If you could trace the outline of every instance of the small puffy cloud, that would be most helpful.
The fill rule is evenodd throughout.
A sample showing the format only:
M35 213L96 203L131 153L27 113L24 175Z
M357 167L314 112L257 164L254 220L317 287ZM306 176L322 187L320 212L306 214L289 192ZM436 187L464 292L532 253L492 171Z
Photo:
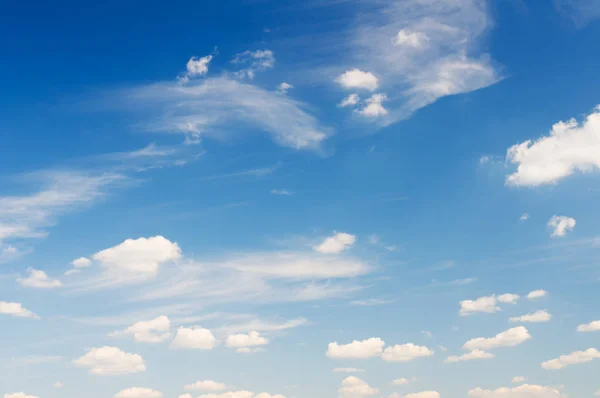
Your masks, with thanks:
M358 94L354 93L353 93L344 98L338 105L340 107L345 107L357 105L360 101L360 98Z
M465 361L477 360L482 359L490 359L495 358L495 355L484 351L479 349L476 349L460 356L449 356L446 360L446 362L453 363Z
M376 91L378 84L378 79L373 73L369 72L365 72L361 70L357 69L353 69L345 72L339 76L336 80L336 82L346 89L364 89L370 91Z
M404 397L407 398L440 398L441 396L439 392L433 391L425 391L421 392L408 394Z
M212 59L212 55L208 55L203 57L193 57L188 61L186 65L187 71L186 75L190 77L195 76L199 76L204 75L208 73L208 66Z
M522 214L519 220L521 221L525 221L529 219L529 214L527 213L523 213L525 214Z
M189 349L194 349L211 350L217 345L217 341L211 331L207 329L196 327L187 328L183 327L178 327L176 336L171 345L172 348Z
M314 251L315 250L321 253L328 254L336 254L341 252L347 249L353 245L356 241L356 236L351 234L340 232L341 233L336 233L332 236L328 237L320 244L314 247Z
M526 381L525 377L519 376L515 376L517 377L513 377L512 382L514 384L520 384L525 382Z
M498 297L498 302L502 303L515 304L516 304L520 297L519 295L513 294L503 294L499 296Z
M552 216L547 225L553 230L551 236L554 237L562 237L566 236L566 234L574 229L576 225L576 221L574 218L563 216L557 216Z
M362 359L374 357L379 355L382 353L385 342L379 338L370 338L365 340L359 341L355 340L348 344L340 345L336 342L329 343L326 355L330 358L344 359L348 359L352 358L357 359Z
M405 362L422 357L426 357L430 356L435 353L427 347L415 345L411 343L406 343L408 344L404 344L387 347L381 355L381 358L386 361L393 362Z
M596 321L594 321L590 323L586 324L582 324L577 327L577 331L582 332L595 332L600 331L600 320Z
M71 264L74 268L85 268L91 266L92 262L91 260L85 257L81 257L72 261Z
M27 271L30 275L26 278L19 278L18 281L22 286L27 287L45 289L57 288L62 286L62 282L59 280L50 278L44 271L33 269L35 268L28 268Z
M100 348L94 348L89 351L83 356L73 361L76 366L89 369L90 374L105 376L108 375L118 375L142 372L146 370L144 359L139 355L125 352L116 347L105 346Z
M495 390L486 390L478 387L469 391L467 396L477 398L566 398L567 396L561 393L562 392L554 387L525 384L514 388L508 387L499 388Z
M334 368L333 371L335 373L362 373L366 371L362 369L347 367L349 368Z
M589 362L595 359L600 358L600 351L594 348L591 348L584 351L576 351L572 353L566 355L562 355L558 358L547 361L541 364L542 368L549 370L556 370L564 368L571 365L579 364Z
M251 347L267 345L269 340L261 336L259 332L252 331L247 334L235 334L228 337L226 341L226 346L232 348L236 348Z
M194 391L213 392L224 391L228 387L223 383L216 382L211 380L204 380L202 381L198 381L194 383L183 386L186 391Z
M545 310L538 310L538 311L518 317L511 317L510 320L512 322L522 322L541 323L548 322L552 319L552 315Z
M548 292L544 290L537 290L530 292L527 296L527 297L529 300L533 300L544 297L548 295Z
M392 384L397 385L406 385L416 381L416 377L408 378L407 378L401 377L403 378L399 378L392 381Z
M121 391L115 394L114 398L162 398L163 394L159 391L147 388L135 387L131 387L133 388L128 388Z
M167 239L161 236L156 236L148 238L128 239L121 243L113 247L98 252L91 257L100 263L104 268L108 276L120 282L132 282L154 278L158 272L160 265L169 262L177 260L181 257L181 250L178 244Z
M371 387L368 383L354 376L350 376L343 380L340 387L338 391L340 397L347 398L357 398L375 395L375 394L379 393L379 389Z
M27 309L23 307L21 303L0 301L0 314L10 315L11 316L18 317L35 319L39 319L39 316Z
M401 29L397 34L394 39L394 44L401 46L416 48L421 48L427 45L429 41L429 37L425 33L412 31L405 29Z
M287 94L287 91L293 88L294 88L294 86L286 82L283 82L277 86L277 90L276 91L281 94Z
M502 347L513 347L531 339L531 336L526 328L522 326L519 326L497 334L496 336L489 338L475 338L468 341L463 345L464 349L472 351L477 349L486 350Z
M109 334L109 337L133 337L134 340L138 342L153 343L158 343L164 341L170 337L171 322L167 316L160 316L156 318L148 321L140 321L135 323L124 330L115 332Z
M8 393L4 395L4 398L39 398L38 396L30 395L23 392L17 392L13 393Z
M549 134L534 141L528 140L510 147L507 151L506 160L511 163L517 165L517 170L506 178L506 185L527 186L537 186L554 183L577 172L585 173L595 171L600 168L600 105L580 125L574 118L566 122L561 121L555 124Z
M362 109L358 110L358 113L366 117L371 118L375 118L387 115L389 113L382 104L388 99L386 93L378 93L371 96L371 97L365 100L365 105Z
M460 307L460 315L463 316L470 315L474 313L495 313L501 309L497 306L497 300L496 296L492 295L493 296L481 297L475 300L464 300L459 303Z
M54 383L53 386L55 388L60 388L64 387L64 384L62 382L58 381Z

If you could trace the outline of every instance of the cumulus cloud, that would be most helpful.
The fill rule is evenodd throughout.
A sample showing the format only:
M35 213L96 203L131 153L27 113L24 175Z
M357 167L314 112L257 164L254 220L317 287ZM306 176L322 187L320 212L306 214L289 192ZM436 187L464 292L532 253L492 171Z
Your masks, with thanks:
M378 86L378 78L374 74L370 72L366 72L355 68L356 69L349 70L340 75L336 80L336 82L346 89L362 89L370 91L376 90Z
M16 392L14 393L8 393L4 395L4 398L39 398L39 397L32 395L27 394L23 392Z
M348 344L340 345L336 342L329 343L326 355L330 358L343 359L347 359L351 358L358 359L362 359L374 357L379 355L382 353L385 342L379 338L370 338L365 340L359 341L355 340Z
M580 124L574 119L565 122L561 121L555 124L549 134L534 141L528 140L515 145L508 149L506 157L507 161L517 165L517 169L515 173L509 175L506 180L507 185L528 186L536 186L555 183L577 172L583 173L597 171L600 167L600 105Z
M314 247L314 251L315 250L321 253L328 254L336 254L341 252L347 249L353 245L356 241L356 235L340 232L326 238L322 243Z
M463 345L464 349L472 351L477 349L484 350L488 350L500 347L512 347L520 344L532 338L526 327L519 326L497 334L496 336L489 338L475 338L468 341Z
M529 300L533 300L544 297L548 295L548 292L544 290L537 290L530 292L527 296L527 297Z
M595 332L600 331L600 320L596 321L594 321L587 324L582 324L577 327L577 331L582 332Z
M158 343L164 341L170 337L171 323L167 316L160 316L156 318L148 321L140 321L133 324L124 330L115 332L109 334L110 337L133 337L134 340L138 342L153 343Z
M482 359L490 359L495 358L495 355L484 351L479 349L475 349L468 353L464 354L460 356L449 356L446 360L446 362L453 363L465 361L477 360Z
M421 392L408 394L404 397L407 398L440 398L441 396L439 392L435 391L425 391Z
M548 227L552 228L553 231L551 237L562 237L566 236L566 234L574 229L576 225L576 221L574 218L563 216L558 216L554 215L548 222Z
M88 267L92 265L92 261L89 259L85 257L81 257L72 261L71 264L74 268L83 268Z
M392 346L386 348L381 355L381 357L384 361L395 362L405 362L413 360L422 357L426 357L431 356L435 353L432 350L425 346L420 346L410 343L406 343L408 344L403 344Z
M114 398L162 398L163 394L159 391L148 388L134 387L130 388L124 389L114 395Z
M388 100L387 94L383 93L378 93L371 96L371 97L365 100L365 105L362 109L358 110L358 113L365 117L370 118L375 118L385 116L389 113L382 103Z
M232 348L243 348L261 346L267 345L269 343L268 339L261 336L259 332L252 331L247 334L237 334L229 336L226 341L226 346Z
M368 383L354 376L350 376L343 380L340 387L338 391L340 397L347 398L357 398L375 395L379 392L379 389L371 387Z
M198 327L187 328L183 327L179 327L175 338L171 344L171 348L188 349L192 349L211 350L218 344L216 339L210 330Z
M475 313L494 313L501 310L497 303L515 304L521 296L514 294L503 294L498 296L494 295L477 298L476 300L464 300L459 303L460 307L460 315L463 316L471 315Z
M399 378L392 381L392 384L397 385L406 385L416 381L416 377L408 378L407 378L401 377L403 378Z
M194 383L183 386L186 391L194 391L213 392L224 391L228 387L223 383L216 382L211 380L204 380L202 381L198 381Z
M549 370L558 370L566 367L572 365L584 363L600 358L600 351L594 348L591 348L584 351L576 351L566 355L562 355L558 358L547 361L541 364L542 368Z
M287 94L288 90L289 90L295 87L294 86L286 82L282 82L277 86L277 90L276 91L281 94Z
M39 316L27 309L23 307L21 303L0 301L0 314L10 315L10 316L26 318L39 319Z
M99 348L94 348L89 351L83 356L73 361L76 366L89 369L90 374L103 376L128 374L142 372L146 370L145 362L140 355L125 352L116 347L106 346Z
M512 322L522 322L541 323L548 322L552 319L552 315L545 310L538 310L536 312L517 317L511 317L510 320Z
M526 384L516 387L504 387L493 390L489 390L478 388L473 389L468 392L468 397L485 398L567 398L561 391L554 387Z
M338 105L340 107L345 107L357 105L360 101L360 98L358 94L354 93L350 94L343 99Z
M30 275L26 278L21 278L17 280L22 286L26 287L46 289L56 288L62 286L62 282L59 280L50 278L45 272L41 270L37 270L33 268L28 268L27 271Z
M521 215L520 220L521 221L525 221L529 219L529 214L527 213L525 213Z
M520 297L519 295L513 294L503 294L499 296L498 297L498 302L502 303L515 304L516 304Z
M187 71L187 76L191 76L204 75L208 73L208 66L211 61L213 57L210 55L202 57L194 57L190 58L190 59L186 65Z

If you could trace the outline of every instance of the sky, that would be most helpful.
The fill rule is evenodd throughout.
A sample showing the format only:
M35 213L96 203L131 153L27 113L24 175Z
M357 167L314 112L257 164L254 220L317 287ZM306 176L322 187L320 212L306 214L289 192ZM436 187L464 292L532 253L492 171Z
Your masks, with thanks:
M189 1L18 2L4 1L0 15L1 72L0 95L0 398L578 398L600 396L600 230L600 50L600 4L595 0L316 0L294 1L257 0Z

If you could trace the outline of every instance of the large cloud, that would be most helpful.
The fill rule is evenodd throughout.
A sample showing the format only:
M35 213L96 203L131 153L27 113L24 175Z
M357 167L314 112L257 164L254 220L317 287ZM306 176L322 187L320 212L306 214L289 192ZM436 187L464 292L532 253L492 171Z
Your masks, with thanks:
M0 301L0 314L10 315L11 316L25 318L39 319L39 316L27 309L23 307L21 303Z
M83 356L73 361L74 364L79 367L89 368L89 374L105 376L110 375L118 375L142 372L146 370L144 359L139 355L125 352L116 347L105 346L98 348L94 348L89 351Z

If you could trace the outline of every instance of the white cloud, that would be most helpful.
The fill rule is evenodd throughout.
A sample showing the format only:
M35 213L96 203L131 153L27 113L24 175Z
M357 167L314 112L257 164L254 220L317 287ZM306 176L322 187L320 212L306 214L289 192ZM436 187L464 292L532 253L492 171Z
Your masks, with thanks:
M23 307L21 303L0 301L0 314L10 315L16 317L39 319L39 316L27 309Z
M353 93L344 98L338 105L340 107L345 107L357 105L360 101L360 98L358 94L354 93Z
M475 300L464 300L459 303L460 307L460 315L464 316L479 312L484 313L494 313L500 310L497 304L497 299L495 295L485 297L481 297Z
M401 377L403 378L399 378L392 381L392 384L397 385L406 385L416 381L416 377L408 378L407 378Z
M115 394L114 398L162 398L163 394L159 391L147 388L133 387L132 388L128 388L121 391Z
M426 346L421 346L415 345L411 343L392 346L386 348L381 355L381 357L384 361L397 362L405 362L413 360L422 357L426 357L431 356L435 353Z
M554 387L524 384L520 386L511 388L512 387L505 387L494 390L485 390L479 387L471 390L467 393L469 397L484 398L567 398L567 395L562 394L560 390Z
M212 55L201 57L191 57L189 61L187 62L186 66L187 72L186 76L191 77L204 75L208 73L208 68L209 64L213 58Z
M600 320L596 321L594 321L590 323L586 324L582 324L577 327L577 331L582 332L595 332L600 331Z
M340 75L336 80L336 82L346 89L364 89L370 91L375 91L378 86L378 79L373 73L369 72L365 72L361 70L354 68L356 69L349 70Z
M216 382L211 380L204 380L202 381L198 381L194 383L183 386L186 391L194 391L213 392L224 391L228 387L223 383Z
M314 251L315 250L321 253L328 254L336 254L341 252L351 247L356 241L356 236L351 234L340 232L341 233L336 233L332 236L328 237L320 244L314 247Z
M397 34L394 39L394 43L399 46L406 46L416 48L420 48L427 45L429 41L428 37L425 33L419 32L415 32L405 29L401 29Z
M134 340L138 342L153 343L158 343L164 341L170 337L171 322L167 316L160 316L156 318L148 321L140 321L133 324L124 330L115 332L109 334L109 337L133 337Z
M529 219L529 214L527 213L524 213L522 216L521 214L520 221L525 221Z
M553 228L552 237L562 237L566 236L566 234L574 229L576 225L576 221L574 218L563 216L558 216L554 215L548 222L548 227Z
M249 332L253 331L264 332L275 332L288 330L308 324L308 320L304 318L299 318L280 322L270 321L264 321L260 319L255 319L239 324L227 325L219 328L216 330L224 334L232 334L240 332Z
M188 328L178 327L176 336L171 345L172 348L191 349L211 350L217 345L217 341L211 331L207 329L196 327Z
M562 355L558 358L547 361L541 364L542 368L549 370L556 370L564 368L571 365L579 364L589 362L595 359L600 358L600 351L594 348L591 348L584 351L576 351L566 355Z
M515 376L517 377L513 377L512 382L514 384L520 384L525 382L526 381L525 377L521 376Z
M60 388L64 387L64 384L61 382L58 381L54 383L53 386L55 388Z
M482 359L490 359L495 358L495 355L484 351L479 349L475 349L468 353L464 354L460 356L449 356L446 360L446 362L453 363L465 361L477 360Z
M39 398L39 397L32 395L26 394L22 392L16 392L14 393L8 393L4 395L4 398Z
M30 268L26 270L30 275L26 278L21 278L17 280L22 286L27 287L47 289L61 287L63 283L59 280L51 278L43 271Z
M181 250L177 243L171 241L161 236L156 236L148 238L128 239L121 243L113 247L98 252L91 257L101 264L107 277L115 282L126 283L142 281L152 279L157 275L160 265L166 263L175 261L181 258Z
M242 53L236 54L235 58L232 60L232 64L245 65L249 66L236 72L236 76L247 78L251 80L253 79L258 71L264 71L273 68L275 63L275 57L273 51L266 49L264 50L258 50L252 51L248 50Z
M116 347L105 346L100 348L94 348L89 351L83 356L73 361L76 366L85 368L89 368L89 373L91 374L104 376L109 375L118 375L144 372L146 368L143 358L139 355L125 352Z
M375 395L379 392L379 389L371 387L368 383L354 376L350 376L343 380L340 387L338 391L340 397L347 398L357 398Z
M527 296L527 297L529 300L533 300L547 296L548 292L544 290L537 290L530 292Z
M332 134L332 130L321 125L317 119L308 113L304 104L270 90L265 90L256 86L223 76L205 79L183 86L170 83L159 83L119 92L113 102L135 109L141 108L148 112L141 127L149 132L181 133L194 142L202 138L211 136L221 139L227 134L231 134L231 127L243 124L270 135L277 144L301 150L320 150L321 144Z
M70 269L64 272L64 276L68 276L80 273L82 271L79 269L72 268L74 269Z
M283 196L290 196L294 194L294 192L292 192L286 189L274 189L270 191L271 193L271 194Z
M251 354L261 352L265 351L264 350L264 349L259 347L255 348L246 347L242 347L237 349L236 350L237 353L246 354Z
M259 332L252 331L247 334L237 334L229 336L226 341L226 346L232 348L252 347L259 346L267 345L269 343L268 339L261 336Z
M362 109L358 110L358 113L365 117L371 118L375 118L385 116L389 113L382 104L389 99L385 93L378 93L371 96L371 97L365 100L365 105Z
M478 349L487 350L499 347L513 347L531 339L531 336L526 328L522 326L519 326L497 334L496 336L489 338L475 338L468 341L463 345L464 349L472 351Z
M329 343L327 353L326 355L330 358L344 359L347 358L363 359L377 356L382 353L385 342L379 338L371 338L360 341L355 340L351 343L343 345L340 345L336 342Z
M71 262L71 265L76 268L83 268L91 266L92 262L91 260L85 257L81 257L76 259Z
M425 391L421 392L408 394L404 397L407 398L440 398L440 393L435 391Z
M574 118L566 122L559 122L554 125L548 136L542 137L534 141L528 140L515 145L508 149L506 159L510 162L517 165L517 171L506 178L507 185L528 186L536 186L554 183L577 172L582 173L596 171L600 168L600 105L580 124Z
M511 317L510 320L512 322L524 322L539 323L548 322L552 319L552 315L545 310L538 310L538 311L518 317Z
M276 91L281 94L287 94L288 90L289 90L295 87L294 86L286 82L283 82L277 86L277 90Z
M355 368L334 368L333 371L335 373L364 373L365 371L366 370Z
M520 296L515 294L503 294L499 296L498 297L498 302L502 303L515 304L519 300Z

